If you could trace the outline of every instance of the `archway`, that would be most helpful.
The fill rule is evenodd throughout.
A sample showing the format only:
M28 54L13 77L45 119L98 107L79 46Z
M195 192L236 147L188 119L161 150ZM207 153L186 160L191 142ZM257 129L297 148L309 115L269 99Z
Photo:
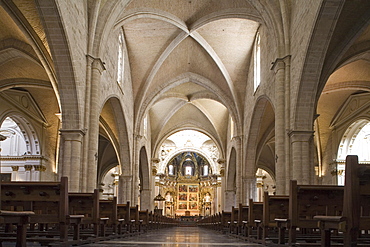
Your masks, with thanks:
M370 146L370 121L366 119L360 119L349 126L343 135L340 144L338 148L337 163L336 174L337 172L337 185L344 185L345 167L345 160L347 155L357 155L358 157L359 163L370 163L370 152L369 154Z
M40 173L43 169L42 157L40 154L40 143L37 132L29 121L23 117L18 115L13 115L10 117L6 117L1 124L0 130L0 134L8 138L1 142L0 141L1 155L1 169L0 171L2 180L15 181L40 181Z

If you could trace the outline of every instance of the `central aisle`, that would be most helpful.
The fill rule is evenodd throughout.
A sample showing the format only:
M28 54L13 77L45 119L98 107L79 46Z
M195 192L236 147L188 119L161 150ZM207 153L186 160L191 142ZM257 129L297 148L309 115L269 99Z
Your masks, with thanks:
M97 247L110 246L108 247L117 246L146 246L151 247L155 246L168 247L172 246L181 247L188 246L192 247L203 246L241 246L246 247L251 246L262 246L264 245L249 243L236 238L230 237L224 234L214 231L202 228L194 227L173 227L160 230L149 231L149 232L139 235L121 239L105 241L93 244L83 245L91 247L95 246Z

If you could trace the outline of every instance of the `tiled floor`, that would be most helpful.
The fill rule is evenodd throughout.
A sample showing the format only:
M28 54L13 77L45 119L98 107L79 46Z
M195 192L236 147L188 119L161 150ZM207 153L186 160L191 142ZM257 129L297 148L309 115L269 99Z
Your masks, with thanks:
M258 244L249 243L234 237L230 237L224 234L214 231L196 227L174 227L165 229L153 231L132 237L114 240L104 241L98 243L82 245L86 247L102 247L125 246L133 246L156 247L203 247L210 246L214 247L219 246L232 246L236 247L240 246L249 247L263 246Z

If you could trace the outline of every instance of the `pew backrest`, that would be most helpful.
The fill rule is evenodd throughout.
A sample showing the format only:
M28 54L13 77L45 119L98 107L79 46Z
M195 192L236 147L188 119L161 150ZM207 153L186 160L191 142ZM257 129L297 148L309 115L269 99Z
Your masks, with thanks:
M89 223L98 224L100 215L99 212L99 193L98 189L95 189L93 193L70 193L68 194L69 206L69 212L72 214L80 215L84 215L84 217L83 222L89 224Z
M2 209L12 211L33 211L35 214L30 217L30 223L67 223L67 219L69 214L68 209L68 201L67 197L68 193L68 177L62 177L60 182L1 182L1 191Z
M314 216L321 215L323 216L328 215L341 215L343 210L344 186L326 185L298 185L296 180L291 180L290 184L289 205L289 216L291 227L317 228L317 220L313 220Z

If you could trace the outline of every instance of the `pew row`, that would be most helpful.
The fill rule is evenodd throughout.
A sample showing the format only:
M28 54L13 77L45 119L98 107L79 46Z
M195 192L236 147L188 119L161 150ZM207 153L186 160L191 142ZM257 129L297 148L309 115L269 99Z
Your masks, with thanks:
M96 188L93 193L74 193L68 192L68 179L64 176L60 182L2 182L1 187L0 233L0 243L15 242L16 246L26 246L26 242L37 242L42 245L55 246L66 246L77 245L115 238L125 237L134 234L139 234L146 231L177 225L177 220L144 210L139 210L138 206L130 206L130 202L123 204L117 204L117 197L110 200L99 200L99 192Z
M78 232L79 224L84 216L82 215L75 215L69 214L68 207L68 178L62 177L60 182L1 182L1 202L2 210L13 212L13 214L16 212L28 211L30 212L26 222L25 220L22 227L19 222L11 222L10 219L12 216L2 213L3 223L4 228L2 233L1 241L14 241L13 225L17 223L17 228L22 228L22 242L26 241L25 237L30 241L34 241L46 244L54 242L73 242L68 236L68 229L73 226L73 232ZM77 236L73 234L73 240L76 240ZM29 228L26 234L26 227Z
M344 196L342 204L343 210L342 214L333 214L325 216L319 215L315 217L319 221L319 225L321 230L321 246L331 246L333 241L332 233L338 231L342 232L343 240L343 246L349 247L358 246L370 246L370 238L369 234L370 226L370 166L366 165L362 165L358 163L358 157L355 155L349 155L346 157L345 172L345 177Z

